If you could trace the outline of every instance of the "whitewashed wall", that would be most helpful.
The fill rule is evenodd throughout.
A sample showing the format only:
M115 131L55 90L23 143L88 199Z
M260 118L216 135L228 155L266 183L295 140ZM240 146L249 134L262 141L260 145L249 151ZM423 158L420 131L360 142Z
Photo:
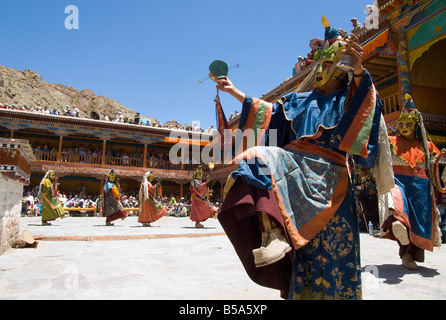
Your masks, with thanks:
M22 202L23 186L24 186L23 182L12 179L8 179L0 172L0 255L10 248L12 243L18 236L20 229L20 221Z

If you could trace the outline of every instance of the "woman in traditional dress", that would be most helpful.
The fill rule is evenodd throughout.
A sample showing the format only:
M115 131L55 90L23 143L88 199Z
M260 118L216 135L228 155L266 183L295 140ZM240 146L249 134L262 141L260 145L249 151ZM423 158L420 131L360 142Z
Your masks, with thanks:
M201 228L205 227L200 223L206 220L213 215L217 211L207 199L208 195L208 190L207 183L203 182L202 177L203 173L200 166L194 174L191 183L191 204L190 219L195 222L195 228Z
M389 196L387 216L381 217L383 237L398 241L400 248L399 253L403 265L410 270L416 270L418 267L416 262L424 262L424 250L432 251L435 245L441 246L438 215L436 208L431 159L440 154L439 150L432 142L428 141L421 115L415 107L410 95L406 95L407 102L398 120L398 134L389 137L391 149L393 168L395 176L395 186L388 195Z
M38 194L38 198L42 206L42 225L52 225L47 221L52 221L58 218L63 218L68 217L63 208L63 206L57 199L57 192L55 184L56 178L55 171L49 170L45 175L40 184Z
M323 48L314 55L318 65L308 79L316 81L316 90L285 95L274 105L256 98L250 98L236 88L228 78L218 80L217 88L230 94L243 104L239 125L242 130L252 129L259 145L261 136L265 137L267 146L275 130L276 146L252 147L236 158L239 168L230 175L225 186L226 196L218 217L251 279L259 284L281 290L281 297L292 299L361 299L361 272L358 221L355 205L355 195L352 168L352 160L372 168L375 164L380 129L384 131L388 149L388 141L383 118L371 76L362 66L363 58L362 49L355 36L353 41L341 39L338 30L329 26L328 21L324 16L322 21L325 28L325 43ZM336 66L346 52L353 57L353 80L348 87L348 76Z
M163 206L157 199L158 197L162 197L162 188L160 180L153 184L152 183L155 179L155 175L150 171L144 175L139 192L140 209L139 213L138 222L141 223L145 227L149 227L150 223L154 222L158 220L166 214L166 210Z
M120 200L120 191L119 187L116 182L116 178L113 168L108 175L104 186L103 199L104 205L102 206L103 210L103 214L106 218L106 226L111 226L115 225L111 222L121 218L123 220L126 218L127 214Z

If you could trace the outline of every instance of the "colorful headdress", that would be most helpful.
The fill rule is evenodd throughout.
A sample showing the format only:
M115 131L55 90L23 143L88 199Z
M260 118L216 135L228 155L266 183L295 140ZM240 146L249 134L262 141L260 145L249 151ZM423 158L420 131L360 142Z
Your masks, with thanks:
M148 179L146 180L150 181L150 179L154 179L156 178L153 172L152 171L148 171L144 174L143 179Z
M115 174L114 169L110 169L112 170L107 174L107 180L113 182L115 179Z
M322 49L317 50L314 55L314 60L318 60L324 57L330 58L337 53L340 46L339 45L332 45L336 42L345 40L341 36L338 29L331 27L329 22L327 18L323 14L321 21L322 24L325 29L324 43ZM310 47L312 47L312 42L310 42ZM315 39L311 41L317 40L321 40L319 39Z
M144 174L142 182L142 185L140 189L139 195L140 203L142 203L144 199L149 199L149 183L151 180L156 178L155 174L151 171L149 171ZM159 196L158 195L158 188L155 188L155 197Z
M405 119L412 120L418 123L420 119L419 113L417 109L416 109L413 101L411 95L410 95L406 93L405 97L406 99L406 103L403 110L401 112L398 121L402 119Z
M197 176L200 175L202 176L203 174L202 167L200 166L202 165L198 166L194 174L193 173L192 182L195 178L196 179Z
M331 27L329 22L327 18L323 15L321 21L322 24L325 29L325 38L323 47L314 53L314 60L318 62L316 74L316 85L318 86L323 85L332 78L337 79L344 72L336 68L340 60L343 55L343 50L345 45L338 29ZM323 70L322 66L326 62L330 62L333 64L329 70Z
M43 202L42 185L46 179L49 179L50 173L54 174L56 173L52 170L48 170L45 174L39 185L39 188L37 197L42 204Z
M321 21L322 24L325 28L325 41L327 41L331 44L336 41L341 41L345 40L341 37L339 30L330 26L328 19L323 15Z

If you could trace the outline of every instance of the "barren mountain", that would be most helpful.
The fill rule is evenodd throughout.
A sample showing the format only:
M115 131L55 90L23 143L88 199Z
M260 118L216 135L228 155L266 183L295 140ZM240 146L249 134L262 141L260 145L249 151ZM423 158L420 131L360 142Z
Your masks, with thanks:
M137 112L124 106L112 99L101 96L96 96L93 91L84 88L80 93L77 89L61 84L55 84L44 81L38 73L30 70L21 71L5 67L0 65L0 102L4 105L13 105L36 107L39 103L42 108L46 106L51 111L54 107L62 112L66 107L76 105L80 112L80 117L90 117L90 112L94 111L101 115L108 115L110 119L114 119L118 112L132 120Z

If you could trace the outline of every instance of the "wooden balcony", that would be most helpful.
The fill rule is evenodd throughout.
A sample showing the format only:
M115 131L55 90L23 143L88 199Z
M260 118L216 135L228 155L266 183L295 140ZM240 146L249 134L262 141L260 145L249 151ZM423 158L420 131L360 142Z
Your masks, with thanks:
M148 159L146 161L147 165L143 166L144 162L142 158L129 158L105 156L105 166L132 168L146 168L170 170L177 170L194 171L200 164L180 164L174 165L168 160L164 160L156 159L158 160ZM59 161L57 153L41 151L34 151L37 162L58 162L62 164L72 164L94 166L102 167L102 156L83 154L77 154L62 152ZM210 171L209 167L205 165L201 165L204 172Z
M117 170L121 177L139 180L146 171L151 170L164 180L168 180L178 183L188 183L199 164L172 164L167 158L166 150L178 143L184 145L191 150L193 146L198 145L202 147L209 143L210 133L194 132L178 129L172 129L113 122L99 120L40 114L20 110L0 109L0 130L5 137L26 139L34 146L47 144L54 151L47 151L34 150L36 159L33 163L33 173L44 172L49 169L54 170L59 177L70 175L94 176L102 180L111 169ZM99 150L96 154L86 154L67 152L63 149L74 149L74 144L92 145L91 152ZM118 156L110 156L108 152L115 149L125 151L130 157ZM150 154L163 154L163 158L152 159ZM209 171L207 164L201 164L204 171Z

